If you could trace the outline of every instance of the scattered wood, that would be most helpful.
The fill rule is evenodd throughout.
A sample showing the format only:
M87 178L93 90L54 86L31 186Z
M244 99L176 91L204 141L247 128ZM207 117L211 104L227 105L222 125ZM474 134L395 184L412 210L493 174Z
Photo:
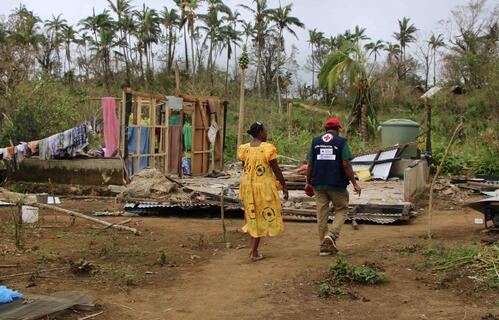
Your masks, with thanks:
M120 222L114 223L104 227L100 230L105 230L111 227L119 225L123 225L128 223L131 222L132 219L127 219L125 220Z
M58 268L53 268L35 271L30 272L26 272L8 275L2 276L0 276L0 280L12 279L13 278L25 276L34 275L47 272L57 271L69 269L66 267L56 267Z
M105 226L114 228L120 230L128 231L134 233L135 235L139 235L142 233L135 228L128 227L123 225L109 223L109 222L105 221L74 211L54 206L51 205L39 204L36 203L31 205L47 209L56 211L67 214L97 223Z
M104 312L105 311L100 311L100 312L83 317L77 319L80 320L85 320L93 318L97 316L98 316Z
M18 267L18 265L0 265L0 268L13 268Z

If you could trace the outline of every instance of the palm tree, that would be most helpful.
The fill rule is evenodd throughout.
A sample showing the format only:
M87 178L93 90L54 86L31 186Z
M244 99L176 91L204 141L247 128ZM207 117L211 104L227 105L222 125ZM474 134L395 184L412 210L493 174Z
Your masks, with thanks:
M279 33L278 42L278 53L276 67L276 82L277 88L278 106L280 114L282 111L281 98L280 81L280 77L281 51L285 51L284 44L284 31L287 31L298 39L295 31L291 28L295 26L300 28L304 28L304 24L296 17L290 15L292 8L292 3L284 7L280 7L271 11L271 18L276 24Z
M195 56L194 47L194 43L195 23L197 16L196 11L199 7L198 0L181 0L180 5L183 10L183 13L185 13L185 22L190 35L191 49L192 72L193 82L195 77L196 69Z
M316 27L312 30L308 30L309 36L309 41L308 41L311 47L311 52L312 72L312 91L314 91L315 85L315 55L314 48L318 47L324 38L324 33L322 32L318 32Z
M61 33L64 28L67 27L67 20L62 18L62 13L56 16L52 14L52 19L45 22L45 26L50 34L50 40L55 50L59 66L61 65L60 52L60 48L62 40L61 39Z
M186 71L189 72L189 57L188 53L187 36L187 28L186 30L187 24L187 19L185 6L183 5L184 1L182 0L174 0L176 4L179 8L181 12L179 24L179 33L181 29L183 29L184 47L185 55Z
M378 40L375 42L371 42L365 45L365 49L369 51L369 56L374 55L374 62L376 62L378 56L380 55L380 51L384 49L385 47L385 46L382 40Z
M87 30L92 32L94 36L93 45L98 58L101 64L103 74L106 86L109 91L110 85L110 81L112 76L111 69L111 50L115 36L115 23L109 14L109 12L106 8L102 13L96 15L94 9L92 15L80 21L80 25L82 26L82 30Z
M364 142L368 143L368 123L370 123L371 127L375 127L376 117L371 100L371 83L366 68L365 58L358 44L351 42L347 42L341 49L337 50L330 54L319 75L319 84L332 93L342 83L346 83L347 87L356 94L352 111L352 121L350 124L357 128L361 128L362 137Z
M256 45L257 49L257 68L256 72L255 81L257 85L258 94L259 98L261 95L261 91L262 61L262 54L265 43L266 38L265 36L268 31L268 22L270 14L273 10L268 8L267 0L252 0L256 5L256 9L254 9L249 6L245 5L239 5L252 13L253 13L255 22L254 23L254 41Z
M77 33L75 29L71 26L65 26L62 31L62 40L64 41L65 45L65 55L68 67L68 72L71 72L71 45L76 39L75 37Z
M161 31L160 26L160 18L155 9L151 9L144 4L142 10L134 12L138 20L138 33L139 41L143 47L146 60L146 72L148 80L152 80L154 68L153 54L152 49L152 45L158 42Z
M384 50L388 53L387 58L387 60L388 64L392 65L393 63L393 58L398 59L399 56L401 52L400 46L398 44L394 44L390 42L387 42L385 47Z
M131 0L116 0L115 4L111 0L107 0L108 3L112 10L117 16L117 28L119 32L119 40L116 42L122 51L121 53L123 57L125 62L126 74L126 79L127 85L130 85L131 79L131 73L129 59L128 51L127 49L129 45L127 39L127 34L130 29L130 13L133 8L131 4Z
M352 41L359 43L361 40L367 40L371 39L369 37L365 35L366 29L367 28L361 28L360 26L356 25L354 31L354 32L352 35Z
M225 93L227 96L228 84L229 62L231 58L233 48L235 52L235 50L239 41L241 40L239 32L233 28L232 24L230 21L228 24L221 27L220 34L221 38L223 42L223 49L227 50L226 72L225 79ZM236 66L237 69L237 63Z
M399 28L399 32L394 32L393 37L398 40L400 45L402 56L401 62L404 68L402 72L402 76L405 77L406 69L405 71L406 65L405 67L406 61L406 49L407 45L415 41L416 39L414 34L419 30L413 24L409 24L410 19L406 17L403 17L402 20L398 20Z
M238 45L239 47L239 43L241 40L241 32L237 32L237 24L239 23L243 23L243 20L239 19L240 15L240 14L236 9L233 13L233 11L229 9L227 13L226 20L234 32L238 34L236 38L234 38L233 46L234 52L233 54L234 58L234 77L237 78L238 74L237 49Z
M437 36L436 37L433 33L429 41L430 42L428 42L433 52L433 86L437 85L436 84L436 53L438 49L439 48L445 46L445 44L442 33Z
M168 39L167 62L167 70L170 71L172 67L177 37L176 30L180 24L180 17L175 9L173 8L169 10L166 6L161 13L162 22L164 27L167 34L165 37Z

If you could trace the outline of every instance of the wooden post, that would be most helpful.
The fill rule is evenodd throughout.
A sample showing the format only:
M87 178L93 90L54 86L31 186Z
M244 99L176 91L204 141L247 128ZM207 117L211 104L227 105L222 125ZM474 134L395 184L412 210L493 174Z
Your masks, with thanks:
M166 176L169 172L170 154L170 127L169 123L170 119L170 110L169 101L166 106L165 115L165 123L166 127L165 134L165 151L166 157L165 155L164 172L163 172Z
M150 102L149 111L149 118L151 126L149 129L150 130L149 135L149 140L150 138L149 145L149 154L153 154L153 156L149 156L149 165L151 168L155 168L155 140L156 134L155 136L156 126L156 99L152 98L148 101Z
M175 94L176 96L180 96L180 84L179 67L177 62L175 65L175 73L176 89Z
M17 249L21 249L21 238L22 218L22 208L23 204L24 203L20 202L17 205L18 209L17 211L17 215L14 215L15 231L15 235L14 233L16 247Z
M241 68L240 87L240 102L239 111L238 128L237 143L237 147L239 147L243 142L243 137L244 115L244 105L245 83L245 70Z
M142 98L138 96L137 100L137 104L136 113L134 119L137 124L137 131L138 137L137 135L136 154L136 160L134 174L136 174L141 171L140 170L141 156L141 132L142 102Z
M224 189L222 186L220 198L221 217L223 235L223 239L224 243L227 243L226 230L225 222L224 209Z

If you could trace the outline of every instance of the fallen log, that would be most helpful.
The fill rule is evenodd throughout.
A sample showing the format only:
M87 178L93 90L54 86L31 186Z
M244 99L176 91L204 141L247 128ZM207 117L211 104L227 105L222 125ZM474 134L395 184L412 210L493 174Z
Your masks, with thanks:
M137 235L142 234L137 229L129 227L119 224L115 224L105 221L74 211L50 205L35 203L30 204L37 207L56 211L67 214L97 223L103 225L107 227L111 227L120 230L129 231Z

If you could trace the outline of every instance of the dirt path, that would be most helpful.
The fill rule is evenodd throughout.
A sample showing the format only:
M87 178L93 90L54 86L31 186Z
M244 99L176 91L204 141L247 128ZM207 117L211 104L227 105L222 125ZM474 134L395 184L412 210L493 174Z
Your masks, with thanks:
M487 314L493 301L480 302L478 297L461 294L450 289L440 289L418 278L418 274L401 260L393 248L412 242L426 232L426 217L419 217L410 225L388 226L364 225L357 231L346 225L339 245L350 261L357 263L373 261L384 267L390 278L387 284L374 287L359 287L355 289L361 299L356 300L342 297L329 300L319 298L315 295L316 281L326 269L330 260L319 256L315 224L287 223L284 235L273 239L265 239L262 250L267 259L256 263L248 262L248 249L226 250L208 262L181 274L179 278L170 283L163 283L155 289L134 289L129 293L112 296L112 303L104 303L112 315L109 319L325 319L478 319ZM435 235L450 242L476 239L479 227L472 225L475 213L459 214L448 212L436 215L434 221ZM232 221L234 227L241 221Z

